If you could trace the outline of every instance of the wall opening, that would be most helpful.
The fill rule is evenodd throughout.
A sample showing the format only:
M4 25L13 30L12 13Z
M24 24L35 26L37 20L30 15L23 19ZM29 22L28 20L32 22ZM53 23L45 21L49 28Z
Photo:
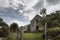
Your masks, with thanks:
M39 30L39 26L36 26L36 30Z

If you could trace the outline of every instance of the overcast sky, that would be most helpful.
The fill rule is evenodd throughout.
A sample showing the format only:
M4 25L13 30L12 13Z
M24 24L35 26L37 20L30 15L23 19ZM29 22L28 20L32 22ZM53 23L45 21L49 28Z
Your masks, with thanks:
M39 14L40 9L44 7L45 8L47 9L47 14L51 14L49 13L53 12L57 10L60 10L60 0L0 0L0 18L4 18L2 19L8 24L10 24L14 22L17 22L19 26L22 26L30 23L30 20L37 14Z

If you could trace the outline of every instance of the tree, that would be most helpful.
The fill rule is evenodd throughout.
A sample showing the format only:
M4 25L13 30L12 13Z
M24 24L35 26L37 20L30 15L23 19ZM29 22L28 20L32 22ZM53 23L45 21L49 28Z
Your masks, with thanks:
M1 19L0 17L0 21L3 21L2 17Z
M43 8L40 13L42 16L44 21L46 14L46 10L47 9ZM47 24L48 23L44 22L45 28L44 26L45 32L45 40L47 40Z
M16 32L18 28L18 27L17 23L12 23L10 26L11 33L12 32Z
M40 15L41 14L43 18L46 16L46 9L44 8L40 11Z
M4 27L2 26L8 26L5 22L1 21L0 22L0 26Z
M7 24L4 22L2 18L0 18L0 25L1 29L0 27L1 32L0 30L0 36L1 34L3 38L5 36L9 33L9 29L7 28L9 28Z
M46 16L46 20L48 28L49 27L59 27L60 25L60 11L56 11L52 13L48 16L47 14Z

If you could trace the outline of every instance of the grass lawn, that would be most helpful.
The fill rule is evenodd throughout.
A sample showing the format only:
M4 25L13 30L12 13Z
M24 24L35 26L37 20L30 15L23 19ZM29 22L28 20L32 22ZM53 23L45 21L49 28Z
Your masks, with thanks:
M7 36L7 40L17 40L17 33L11 33ZM20 35L18 32L18 40L20 36Z
M24 33L24 40L42 40L43 38L42 37L42 33Z
M58 30L59 32L60 28L60 27L52 27L54 28L49 28L50 31L53 31Z
M42 40L43 38L42 37L42 33L24 33L23 36L23 40ZM17 40L17 33L10 33L6 39L4 39L4 40L8 39L6 40ZM20 37L20 33L19 35L18 33L19 37L18 40Z

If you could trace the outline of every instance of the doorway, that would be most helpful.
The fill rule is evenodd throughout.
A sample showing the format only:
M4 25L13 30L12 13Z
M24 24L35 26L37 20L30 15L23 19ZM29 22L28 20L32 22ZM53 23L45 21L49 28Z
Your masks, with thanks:
M36 26L36 30L39 30L39 26Z

